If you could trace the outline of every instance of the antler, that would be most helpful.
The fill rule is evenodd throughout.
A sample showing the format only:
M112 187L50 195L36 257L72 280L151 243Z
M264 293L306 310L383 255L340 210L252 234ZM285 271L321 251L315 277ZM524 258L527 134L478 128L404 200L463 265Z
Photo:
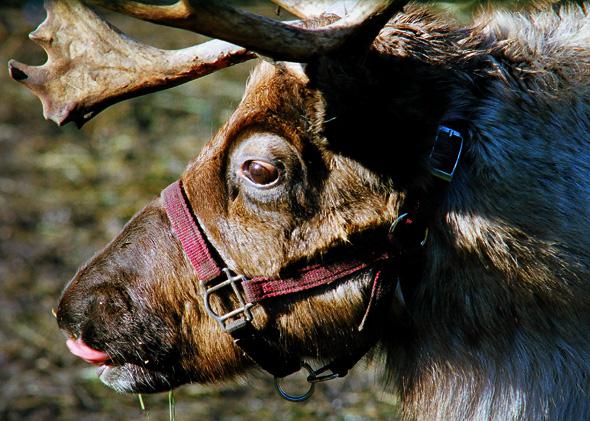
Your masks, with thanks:
M348 1L355 7L342 19L324 28L308 29L277 21L236 9L216 0L181 0L170 6L150 5L134 1L112 0L91 0L97 5L148 21L189 30L233 43L215 40L192 47L174 51L155 48L130 39L77 0L45 0L47 18L29 37L47 51L48 59L43 66L30 66L11 60L9 64L10 77L23 83L41 99L45 118L62 125L72 120L81 126L106 107L119 101L177 85L254 57L253 51L281 60L305 62L316 56L338 51L363 34L363 38L372 39L391 16L403 7L407 0L358 0ZM297 0L272 0L299 16L318 15L310 5ZM345 8L327 9L345 14ZM319 0L323 5L333 0Z
M13 60L9 61L9 71L12 78L21 82L41 99L44 117L60 125L74 120L79 127L106 107L122 100L174 86L205 75L221 68L253 58L253 54L241 47L216 40L185 49L173 51L159 49L136 42L125 36L77 0L49 0L45 2L48 17L29 37L47 51L48 59L43 66L29 66Z
M353 36L370 28L379 31L388 20L407 3L407 0L367 0L355 2L356 6L342 19L324 28L310 29L299 27L233 8L225 2L214 0L179 0L176 4L166 6L150 5L134 1L118 0L92 0L93 3L114 11L152 22L188 30L237 44L277 60L306 62L316 56L340 50ZM293 10L304 10L299 1L274 1L279 4L291 5ZM308 5L307 10L312 10Z

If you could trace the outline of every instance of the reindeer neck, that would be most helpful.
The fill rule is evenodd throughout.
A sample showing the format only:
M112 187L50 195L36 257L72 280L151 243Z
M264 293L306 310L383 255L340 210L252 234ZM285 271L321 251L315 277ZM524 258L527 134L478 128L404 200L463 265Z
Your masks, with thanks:
M590 409L590 398L586 393L590 376L590 342L583 329L589 325L590 285L589 235L586 212L589 196L584 190L590 159L586 141L590 126L586 115L570 103L588 99L587 88L580 86L577 100L564 94L559 101L544 92L518 92L517 86L498 82L487 89L485 100L475 105L470 125L474 135L467 145L462 164L430 235L424 271L413 296L408 298L409 323L385 338L394 385L402 393L406 417L416 419L583 419ZM559 207L566 191L577 198L579 209ZM554 127L538 117L540 107L544 108ZM575 148L575 154L563 154L564 148ZM577 122L566 126L557 120ZM554 133L547 136L548 126Z

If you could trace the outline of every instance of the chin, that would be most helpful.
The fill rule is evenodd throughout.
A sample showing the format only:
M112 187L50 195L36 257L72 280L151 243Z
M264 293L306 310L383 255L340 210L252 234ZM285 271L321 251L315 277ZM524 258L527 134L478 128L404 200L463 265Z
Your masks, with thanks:
M158 371L147 369L131 363L124 363L126 364L116 366L110 365L102 365L97 368L97 374L100 380L107 386L121 393L154 393L168 391L183 383L178 381L178 372L174 376L174 381L170 379L170 376Z

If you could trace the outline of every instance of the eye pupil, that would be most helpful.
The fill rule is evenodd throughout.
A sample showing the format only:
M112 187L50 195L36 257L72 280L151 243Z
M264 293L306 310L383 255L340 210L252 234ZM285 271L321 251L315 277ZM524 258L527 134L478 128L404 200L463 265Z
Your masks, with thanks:
M277 180L279 176L279 172L275 165L268 162L257 160L251 160L245 162L242 169L243 174L251 181L256 184L261 185L267 185L272 183Z

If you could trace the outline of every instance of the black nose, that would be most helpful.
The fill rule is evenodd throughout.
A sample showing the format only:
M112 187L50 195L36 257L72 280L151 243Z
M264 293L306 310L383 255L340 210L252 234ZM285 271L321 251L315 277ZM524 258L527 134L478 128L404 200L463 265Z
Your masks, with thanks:
M88 303L88 297L83 294L77 286L77 283L74 279L64 291L57 307L56 316L59 328L65 332L69 337L78 338L80 337L80 327L87 313Z
M86 282L82 279L75 279L62 294L57 310L57 320L59 327L71 337L82 338L89 343L106 332L119 328L130 312L130 298L126 290L107 281L101 282Z

